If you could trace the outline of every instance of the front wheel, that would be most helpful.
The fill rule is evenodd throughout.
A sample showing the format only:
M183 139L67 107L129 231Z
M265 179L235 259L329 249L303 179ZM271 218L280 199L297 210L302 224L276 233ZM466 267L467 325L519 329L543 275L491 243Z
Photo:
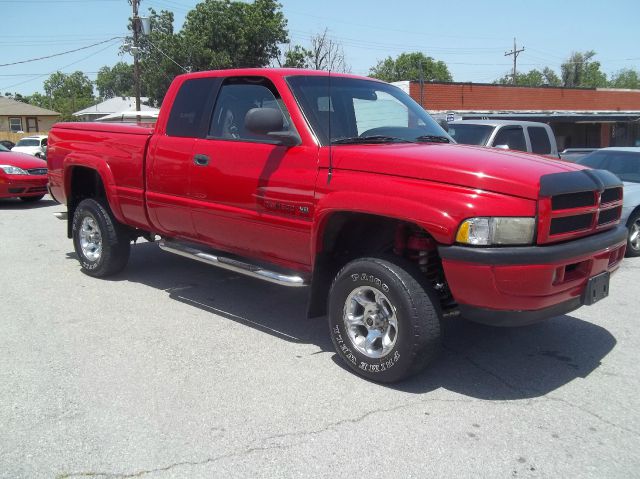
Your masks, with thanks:
M636 211L636 212L632 214L627 224L629 233L628 238L626 252L626 257L635 257L640 256L640 211Z
M95 199L85 199L79 203L74 213L72 225L72 233L75 251L85 274L96 277L105 277L121 271L126 265L130 252L130 240L125 227L116 222L109 210Z
M418 271L414 271L412 264L402 264L377 258L363 258L348 263L337 275L331 288L329 302L329 322L332 340L338 354L350 368L363 377L380 382L395 382L422 371L437 355L440 348L440 315L437 301L428 288L422 286Z

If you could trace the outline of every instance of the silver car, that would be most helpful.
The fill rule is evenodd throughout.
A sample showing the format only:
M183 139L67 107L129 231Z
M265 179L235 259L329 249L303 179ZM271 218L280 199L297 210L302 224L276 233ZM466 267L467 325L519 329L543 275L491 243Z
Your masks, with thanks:
M629 232L626 256L640 256L640 147L611 147L601 149L583 157L575 162L592 168L608 170L617 175L624 183L624 195L621 222L627 225Z

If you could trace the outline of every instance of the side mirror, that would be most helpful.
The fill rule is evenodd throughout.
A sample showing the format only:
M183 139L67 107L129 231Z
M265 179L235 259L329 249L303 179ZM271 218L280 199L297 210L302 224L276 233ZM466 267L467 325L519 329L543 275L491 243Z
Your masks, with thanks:
M280 110L272 108L254 108L249 110L245 116L244 123L245 129L255 134L266 136L282 145L289 146L294 146L299 145L301 141L299 137L296 133L290 131L284 130L284 117Z
M510 149L508 145L504 144L499 144L501 145L495 145L494 148L506 150Z

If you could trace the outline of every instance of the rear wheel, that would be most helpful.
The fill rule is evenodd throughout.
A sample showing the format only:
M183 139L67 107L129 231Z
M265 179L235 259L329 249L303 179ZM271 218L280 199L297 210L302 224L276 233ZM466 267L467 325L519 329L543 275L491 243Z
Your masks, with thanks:
M36 202L40 200L44 197L44 195L40 195L38 196L28 196L20 197L21 200L25 202Z
M84 272L91 276L98 277L105 277L121 271L126 265L130 252L130 241L126 228L117 222L107 208L94 199L85 199L79 203L74 213L72 225L72 233L75 250Z
M635 211L631 216L627 224L629 232L628 237L626 252L626 257L635 257L640 256L640 211Z
M365 378L381 382L395 382L417 373L424 369L438 354L440 347L440 318L438 304L429 290L422 286L418 271L414 269L412 264L402 264L378 258L363 258L348 263L337 275L331 288L329 303L329 322L332 340L338 354L350 368Z

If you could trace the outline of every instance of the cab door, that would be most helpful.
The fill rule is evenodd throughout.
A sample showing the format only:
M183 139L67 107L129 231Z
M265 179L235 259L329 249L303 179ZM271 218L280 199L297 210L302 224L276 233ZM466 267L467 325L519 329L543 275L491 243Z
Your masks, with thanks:
M310 253L314 188L317 171L317 146L284 146L248 131L244 125L245 114L252 108L278 108L284 116L285 130L295 131L295 127L274 85L264 77L238 77L226 79L220 89L206 138L196 140L193 152L194 161L190 166L190 194L193 202L192 215L195 231L199 240L225 250L297 268L305 268L311 264Z
M146 189L145 194L149 217L155 228L164 235L189 239L197 238L191 215L192 199L189 193L189 178L193 161L193 151L197 138L206 136L211 112L222 79L211 77L186 80L181 86L171 107L170 115L165 129L154 134L150 142L146 156Z

